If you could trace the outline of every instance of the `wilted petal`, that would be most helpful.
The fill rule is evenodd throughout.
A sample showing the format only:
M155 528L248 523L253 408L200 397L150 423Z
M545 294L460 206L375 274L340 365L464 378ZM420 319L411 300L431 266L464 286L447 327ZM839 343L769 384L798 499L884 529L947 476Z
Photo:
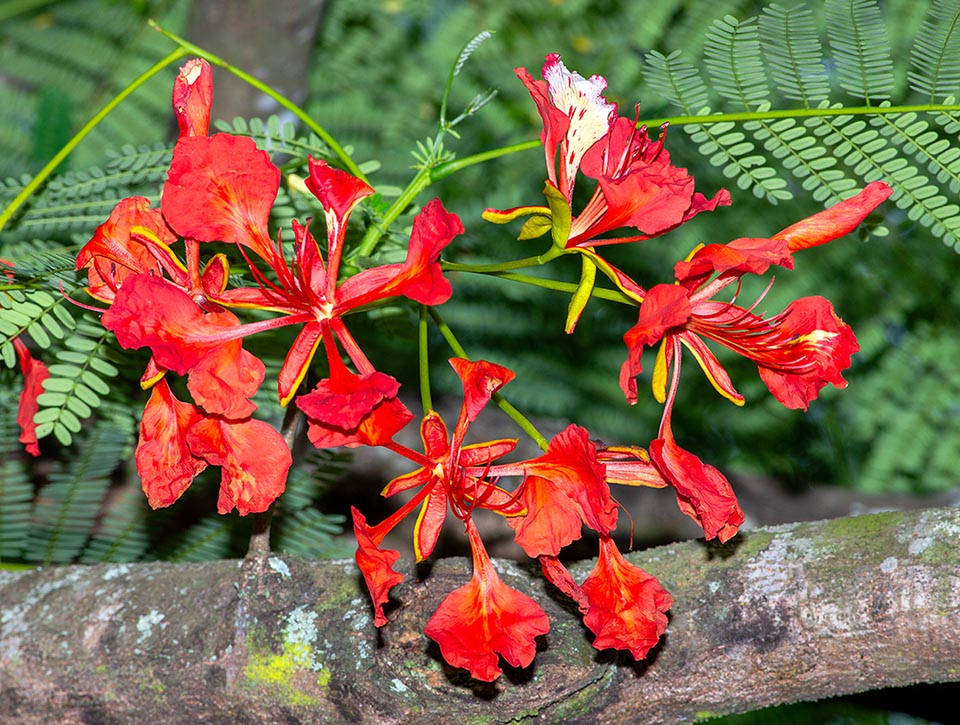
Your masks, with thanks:
M453 666L467 669L474 678L488 682L495 680L502 672L498 664L498 654L514 667L526 667L532 662L536 651L535 637L549 632L549 622L546 614L531 598L505 585L497 574L472 521L468 519L466 524L473 554L474 575L469 583L452 592L445 598L424 628L425 634L437 642L446 661Z
M598 649L612 648L629 650L635 659L640 660L657 644L667 625L666 611L672 606L672 598L655 577L625 560L610 537L601 537L599 558L594 569L581 586L590 608L583 621L596 636L593 645Z
M589 603L585 594L580 586L576 583L568 569L561 563L557 557L543 555L538 558L545 577L562 592L575 601L578 605L582 614L586 614L589 610Z
M30 454L37 457L40 453L34 418L39 409L37 398L44 390L42 384L50 375L49 371L46 365L32 356L27 347L19 338L13 338L13 344L17 354L21 371L24 377L24 386L19 397L17 421L21 431L19 441L25 445L25 450Z
M876 181L871 183L856 195L799 222L775 234L772 238L785 241L792 252L829 242L850 232L865 219L867 215L877 207L893 193L892 188L882 182Z
M204 136L208 134L213 91L212 70L207 60L196 58L188 61L180 69L174 84L172 101L181 137L190 136Z
M232 421L210 415L192 425L187 434L187 441L191 451L211 464L223 467L218 502L218 513L225 514L236 508L241 515L265 511L284 490L292 458L289 448L278 431L265 422L251 419Z
M362 573L373 602L375 615L374 624L378 627L384 626L388 621L383 611L383 605L388 602L390 589L403 581L404 577L392 568L400 556L399 552L392 550L379 548L379 539L372 534L372 529L368 527L364 515L351 505L354 531L358 544L355 556L358 567Z
M707 540L717 537L722 544L733 537L745 518L728 481L719 470L701 461L698 457L678 447L667 424L662 433L662 437L651 442L649 450L652 460L664 477L676 490L679 508L703 528Z
M149 504L153 509L168 506L175 502L189 486L197 474L207 467L207 462L192 452L187 442L187 434L191 427L203 418L201 411L193 405L177 400L170 390L166 381L161 379L153 387L140 424L140 437L136 452L137 469Z

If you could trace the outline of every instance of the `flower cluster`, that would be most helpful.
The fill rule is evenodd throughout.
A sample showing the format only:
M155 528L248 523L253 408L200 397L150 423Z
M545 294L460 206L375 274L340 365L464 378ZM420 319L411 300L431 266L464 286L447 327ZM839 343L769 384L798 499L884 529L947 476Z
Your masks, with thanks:
M244 336L288 325L300 326L278 377L278 396L283 405L294 399L318 347L323 344L329 374L294 402L308 416L310 440L319 447L385 443L414 416L397 400L398 382L373 367L342 321L345 313L376 301L402 295L426 304L438 304L450 297L451 287L440 271L439 253L463 229L457 217L445 211L438 200L427 205L415 220L406 262L371 268L340 282L339 270L348 219L355 206L374 191L364 182L311 157L307 187L323 205L327 236L327 259L306 225L293 224L292 260L286 259L281 241L271 239L267 222L282 179L280 171L251 139L227 134L208 135L213 78L208 63L194 59L182 68L174 85L173 104L180 128L159 210L141 196L122 200L79 253L76 267L87 270L90 296L110 304L102 322L127 349L148 348L152 354L141 384L153 389L142 419L136 459L145 492L152 507L171 505L208 464L223 467L218 509L223 514L235 508L242 514L265 511L283 490L291 463L290 449L273 426L252 417L257 406L250 399L264 381L265 364L241 346ZM229 263L221 250L201 266L201 250L218 243L238 246L257 285L228 288ZM184 377L194 403L178 401L166 380L170 372ZM243 325L230 308L266 311L277 316ZM342 359L338 341L357 371L350 371ZM185 261L172 250L182 238Z
M858 348L855 334L822 296L797 299L779 314L768 317L755 313L759 298L746 308L736 304L742 276L765 273L772 264L793 269L793 253L847 235L893 192L885 183L873 182L858 194L767 238L740 238L724 244L701 245L675 266L675 281L646 289L595 251L607 245L651 239L672 230L698 214L730 203L730 196L722 190L709 200L698 192L686 170L672 166L664 146L666 127L655 144L633 119L617 116L617 108L602 96L607 81L598 75L587 79L566 68L557 54L547 55L539 81L522 68L515 71L529 91L545 124L541 137L546 153L548 177L544 191L548 205L486 211L483 217L497 224L528 216L519 239L551 233L553 245L560 252L581 254L585 270L569 309L566 331L572 332L593 288L596 271L601 270L624 296L638 307L638 323L624 334L627 355L618 382L630 404L638 402L636 376L642 372L641 359L644 348L660 343L652 376L653 394L664 408L658 435L649 445L649 459L658 476L675 489L681 510L701 525L707 538L724 542L735 534L744 518L726 476L677 444L670 423L679 382L681 352L686 347L719 393L740 406L744 400L705 341L709 339L755 362L764 383L785 407L805 409L828 382L841 388L847 385L841 374ZM573 191L578 172L598 183L585 208L574 217ZM599 236L620 227L632 227L637 233L622 237ZM730 300L716 299L730 285L735 291Z
M307 437L315 447L381 446L409 460L415 469L390 481L381 493L409 497L396 512L374 526L353 508L357 563L372 597L376 626L384 626L391 589L404 579L394 567L401 554L382 544L401 519L417 511L413 548L418 562L432 555L449 512L462 523L473 554L473 578L445 598L424 628L448 662L487 682L500 676L499 658L516 667L527 667L550 623L538 603L501 580L480 537L473 513L480 508L502 516L522 551L539 561L546 578L577 604L598 649L624 649L640 660L664 634L671 597L654 577L625 559L613 541L619 513L609 484L673 487L680 507L703 527L706 537L727 541L744 520L728 481L721 473L678 445L670 428L683 348L691 352L718 391L733 402L744 402L705 341L710 339L755 361L769 390L788 407L805 408L827 382L840 387L857 339L822 297L803 298L771 318L716 296L747 274L762 274L772 265L792 267L793 253L848 233L890 193L876 182L855 197L768 238L704 245L675 266L676 281L646 289L596 251L604 246L657 238L697 215L731 203L725 190L709 199L696 191L689 173L671 164L662 132L657 142L604 98L605 79L583 78L549 55L540 81L517 69L542 118L547 168L546 205L486 211L485 218L501 224L525 216L521 240L550 233L552 255L578 254L583 262L582 277L569 306L565 329L573 332L601 271L638 311L638 323L623 335L628 350L619 381L628 402L636 403L642 351L660 343L653 374L654 395L665 406L660 430L648 447L604 446L575 424L555 436L535 459L503 462L518 444L514 438L466 444L468 428L515 374L492 362L455 357L449 361L463 385L463 404L452 430L436 411L426 410L420 422L422 453L393 440L415 416L398 398L399 381L374 368L347 326L344 317L388 298L405 298L421 305L441 305L453 294L439 257L464 228L435 198L414 219L405 260L344 275L348 220L356 206L375 191L363 180L310 157L306 187L324 208L326 254L306 223L292 222L292 243L271 235L268 222L283 175L253 140L225 133L209 135L212 83L210 65L199 59L183 65L174 85L173 102L180 132L158 208L141 196L122 200L79 253L76 267L87 271L89 295L108 306L101 319L123 347L151 352L140 384L151 392L142 417L136 462L149 503L154 507L171 505L207 465L223 468L218 511L264 512L283 491L292 459L289 445L271 425L255 418L253 397L265 380L265 365L242 344L251 335L290 326L297 329L277 378L277 396L283 406L292 402L307 419ZM585 528L597 533L600 553L593 571L579 584L561 562L562 549L582 537ZM587 204L574 214L574 188L581 174L597 183ZM247 286L231 285L229 255L243 260ZM309 374L319 347L320 380ZM628 227L628 236L605 236Z

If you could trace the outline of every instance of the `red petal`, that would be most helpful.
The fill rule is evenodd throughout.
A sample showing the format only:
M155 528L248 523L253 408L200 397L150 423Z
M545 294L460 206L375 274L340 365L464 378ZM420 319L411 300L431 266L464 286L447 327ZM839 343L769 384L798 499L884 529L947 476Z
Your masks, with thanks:
M174 84L172 101L177 120L180 136L206 136L208 131L213 92L212 72L209 63L202 59L191 59L181 67Z
M389 375L377 371L360 376L346 370L340 375L322 380L312 392L297 398L295 404L308 415L308 437L317 448L364 445L377 446L388 442L415 417L396 397L400 387L398 382Z
M374 189L360 179L343 170L335 169L324 161L315 160L311 155L309 159L310 176L305 183L327 212L332 213L342 224L360 200L374 193Z
M421 562L432 554L446 518L448 503L448 497L442 486L434 486L435 490L428 494L422 505L415 525L414 536L414 549L417 562Z
M665 425L662 437L651 442L649 451L653 461L665 478L675 488L680 509L696 521L703 528L706 539L718 538L722 544L735 535L744 517L729 482L719 470L701 461L698 457L679 447L676 443L668 425Z
M469 422L474 421L495 393L515 378L515 373L504 367L484 360L470 361L459 358L451 358L449 362L461 380L464 388L463 409Z
M546 165L550 180L555 184L557 183L555 167L557 149L566 134L571 122L570 117L564 112L554 106L550 98L547 83L541 80L535 80L527 70L521 67L515 69L515 73L527 89L534 101L543 122L543 129L540 136L545 151ZM547 56L548 63L553 59L559 60L559 55L552 54Z
M593 645L598 649L612 648L629 650L635 659L640 660L656 645L667 624L666 612L672 604L672 598L655 577L625 560L610 537L601 537L599 558L593 571L584 582L582 590L589 603L589 610L583 622L596 636Z
M285 489L287 474L292 462L290 450L280 434L267 423L252 419L230 421L217 417L206 417L194 424L188 431L187 441L194 454L223 469L218 504L218 513L225 514L236 508L241 515L265 511Z
M338 314L381 299L402 295L424 304L437 305L448 301L452 291L450 283L443 275L439 260L441 251L452 242L453 237L464 231L458 216L446 211L439 199L434 199L415 217L406 259L403 264L384 265L363 271L345 280L337 290L337 300L334 311Z
M549 621L542 609L529 597L505 585L497 574L481 541L472 520L468 519L466 525L472 548L474 572L471 581L448 595L425 626L424 632L439 644L444 659L453 666L466 668L474 678L488 682L495 680L502 672L498 664L499 654L513 667L527 667L533 660L536 650L536 637L549 632Z
M692 314L689 292L681 286L661 284L651 288L647 293L640 308L637 324L625 333L624 339L628 352L620 374L620 386L631 405L637 401L636 385L634 378L642 372L642 355L644 346L651 346L658 342L673 328L680 328L687 324Z
M789 269L793 268L792 253L783 239L742 238L734 240L727 244L711 244L701 248L688 260L679 262L675 266L675 273L678 281L683 282L693 279L699 280L705 279L715 273L732 273L737 275L765 273L771 264L778 265Z
M126 278L136 274L161 274L161 265L157 258L166 258L165 269L181 278L176 281L185 282L185 270L179 275L180 269L169 247L178 239L167 226L160 212L150 207L150 201L143 197L130 197L121 200L112 211L107 221L99 226L90 240L78 253L76 269L88 268L88 292L97 299L110 303ZM148 246L151 239L157 242Z
M304 325L298 334L290 348L278 376L278 392L281 405L286 405L296 393L298 388L306 376L309 365L322 338L323 330L322 324L314 320Z
M508 524L516 531L516 541L529 556L556 556L562 548L580 537L582 524L606 535L616 526L617 508L610 496L604 466L598 460L595 445L590 441L586 430L575 425L571 425L552 439L544 455L523 464L525 477L522 499L527 510L526 516L509 519Z
M190 373L188 386L196 401L207 412L237 419L248 416L257 407L248 400L258 389L264 378L264 365L259 359L242 349L241 339L230 339L230 333L240 325L239 320L230 312L204 313L185 292L161 278L148 275L134 275L127 280L102 320L104 326L115 333L120 344L127 349L150 348L158 365L181 375Z
M34 417L40 408L36 398L45 391L42 384L50 375L49 370L45 364L32 356L27 347L19 338L13 338L13 344L17 354L21 370L24 376L24 386L19 398L17 421L21 431L19 441L24 444L27 452L38 457L40 453Z
M870 213L893 193L892 188L882 182L876 181L869 184L858 194L789 227L776 234L771 238L786 241L791 252L826 243L850 232Z
M140 437L136 452L137 468L144 492L151 507L156 508L168 506L175 502L189 486L197 474L208 466L207 462L193 453L187 442L187 433L193 425L203 418L201 411L193 405L177 400L170 390L166 381L161 379L153 387L140 424Z
M402 582L404 577L392 568L400 556L398 551L378 548L379 540L371 536L371 528L367 526L365 517L355 508L351 507L354 531L358 544L355 557L373 601L375 613L375 626L380 627L385 625L388 621L383 612L383 606L389 599L389 589Z
M270 261L274 254L274 246L269 237L268 220L280 184L280 170L271 163L268 153L258 150L253 139L223 133L208 137L185 137L180 139L175 147L167 181L162 194L163 215L171 227L181 236L205 242L220 241L248 246L264 259Z
M798 299L791 303L777 318L779 334L789 347L791 360L801 357L809 362L800 372L769 366L759 366L760 376L776 398L788 408L808 410L810 401L816 398L820 390L828 383L842 389L848 384L842 376L842 371L849 367L852 355L860 348L851 328L839 318L828 300L817 296Z

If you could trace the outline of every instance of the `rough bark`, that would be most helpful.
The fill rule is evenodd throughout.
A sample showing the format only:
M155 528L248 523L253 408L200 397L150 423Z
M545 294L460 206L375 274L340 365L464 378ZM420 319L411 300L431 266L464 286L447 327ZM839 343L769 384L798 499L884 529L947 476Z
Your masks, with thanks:
M550 614L552 626L531 669L509 672L494 685L483 685L446 666L420 630L443 596L468 578L467 560L439 560L429 573L409 571L386 629L373 629L369 603L353 561L310 561L277 557L251 562L225 561L191 565L159 563L53 568L0 574L0 720L7 722L222 722L226 723L359 722L685 722L702 715L740 712L764 706L908 683L960 681L960 508L941 508L770 527L742 534L723 547L691 541L628 555L661 579L676 597L666 638L647 661L638 665L615 653L594 651L579 618L530 566L499 561L504 580L535 597ZM582 578L589 562L574 570Z

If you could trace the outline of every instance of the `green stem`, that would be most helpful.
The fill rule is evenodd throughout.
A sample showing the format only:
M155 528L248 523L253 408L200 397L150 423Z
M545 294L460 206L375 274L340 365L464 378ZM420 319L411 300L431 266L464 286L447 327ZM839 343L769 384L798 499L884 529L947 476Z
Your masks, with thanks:
M563 250L551 246L551 248L542 254L508 262L493 264L486 264L476 265L442 261L442 266L445 271L458 271L485 274L490 274L543 265L563 254Z
M578 283L565 282L510 272L495 272L482 272L500 278L550 290L574 294L578 288ZM592 292L593 297L632 306L637 306L637 302L618 290L605 288L594 288ZM463 271L472 272L477 270L467 269L468 265L458 265L454 263L442 262L444 271Z
M514 153L542 148L541 140L537 139L490 150L444 163L437 166L431 173L431 181L437 181L465 168L482 163Z
M427 167L418 171L407 187L397 198L385 213L379 223L368 228L356 251L357 256L370 256L374 250L378 242L389 227L418 195L431 184L431 172Z
M332 151L351 174L364 181L368 181L364 174L346 152L325 129L314 121L304 110L271 87L219 57L159 26L154 20L148 20L149 25L177 44L188 53L202 57L211 63L224 69L275 100L279 105L292 113L317 135Z
M707 124L788 118L803 118L854 115L881 115L910 113L956 112L960 111L960 104L922 104L918 105L841 107L808 109L783 109L763 111L712 114L703 116L680 116L640 121L638 125L657 126L667 123L671 125Z
M98 111L30 181L0 214L0 230L2 230L14 215L27 200L49 177L53 172L92 130L125 99L151 78L171 64L184 57L188 54L183 48L178 48L159 61L133 81Z
M543 450L547 449L548 441L537 429L530 420L521 413L500 394L496 393L491 397L498 407L504 412ZM454 333L445 322L439 312L433 307L429 307L428 312L444 338L456 356L468 360L470 359L462 345L458 341Z
M428 306L420 304L418 328L419 366L419 380L422 406L425 413L433 409L431 396L429 366L428 333Z

